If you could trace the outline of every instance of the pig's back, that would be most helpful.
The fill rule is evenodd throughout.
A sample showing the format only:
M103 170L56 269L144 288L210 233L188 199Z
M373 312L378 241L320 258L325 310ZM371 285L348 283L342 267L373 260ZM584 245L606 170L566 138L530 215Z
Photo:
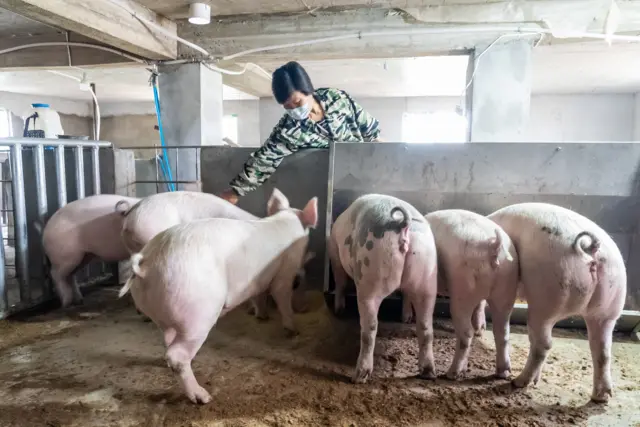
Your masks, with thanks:
M115 207L118 202L122 200L128 201L133 206L141 199L125 197L117 195L104 195L95 195L71 202L56 211L49 220L47 224L55 223L63 220L74 224L78 224L91 221L99 217L107 215L115 212Z
M496 234L495 230L499 228L496 223L485 217L470 211L452 209L433 212L425 216L433 231L436 240L445 241L448 237L467 242L470 244L485 245L487 240L495 238Z
M133 213L139 218L147 217L152 215L160 218L170 216L175 218L180 223L201 219L210 218L225 218L243 220L256 220L257 217L230 203L214 195L200 192L182 191L162 193L145 198Z
M511 238L517 246L521 246L534 243L541 239L549 240L566 247L572 247L577 235L584 231L592 233L599 239L604 247L613 252L619 252L617 246L608 234L600 227L589 219L571 210L555 205L543 203L522 203L509 206L492 213L488 218L500 225Z
M470 211L453 209L433 212L424 217L430 226L434 236L437 250L439 263L449 272L473 270L480 274L492 274L493 270L488 262L489 258L490 243L496 238L496 231L503 237L503 246L511 247L509 236L496 223L485 217Z

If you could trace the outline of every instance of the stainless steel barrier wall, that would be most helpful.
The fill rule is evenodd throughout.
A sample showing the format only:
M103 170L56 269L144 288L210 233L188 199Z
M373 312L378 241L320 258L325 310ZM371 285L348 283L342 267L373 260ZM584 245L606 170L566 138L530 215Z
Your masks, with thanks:
M640 310L640 237L638 233L638 222L640 218L640 143L484 143L462 144L336 144L331 152L332 186L332 206L327 207L333 220L358 196L369 193L380 193L392 195L407 201L424 213L442 209L455 208L466 209L485 215L507 205L523 202L546 202L569 208L593 220L611 234L623 254L628 270L628 296L625 308L629 310ZM334 287L329 277L325 277L325 289L330 292Z
M11 209L7 209L13 221L3 224L4 231L12 228L15 241L8 245L2 245L0 264L3 271L0 271L0 318L36 305L53 297L52 289L44 278L44 256L41 245L41 237L33 226L35 219L46 220L60 207L74 200L94 194L114 192L114 178L116 174L111 144L106 142L84 142L65 140L11 138L0 140L0 146L10 150L10 174L3 174L2 186L11 185ZM78 279L80 283L97 280L113 274L109 267L103 264L87 268ZM14 275L8 274L12 267L15 271Z

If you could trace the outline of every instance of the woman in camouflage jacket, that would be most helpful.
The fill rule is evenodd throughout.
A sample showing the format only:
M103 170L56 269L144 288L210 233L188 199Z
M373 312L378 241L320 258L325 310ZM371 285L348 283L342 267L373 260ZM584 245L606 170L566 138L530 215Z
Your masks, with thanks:
M368 113L345 92L337 89L327 88L315 90L308 75L302 66L296 62L289 62L276 70L273 74L272 89L276 101L284 107L286 112L262 147L255 151L246 162L241 173L230 182L230 188L223 193L222 197L234 203L242 196L255 189L267 180L275 171L285 156L291 155L301 149L312 148L328 148L330 141L339 142L367 142L380 141L379 122Z

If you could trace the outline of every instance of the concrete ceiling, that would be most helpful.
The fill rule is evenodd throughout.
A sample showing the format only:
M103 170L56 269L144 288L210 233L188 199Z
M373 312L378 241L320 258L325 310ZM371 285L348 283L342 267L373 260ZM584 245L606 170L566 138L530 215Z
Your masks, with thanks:
M296 13L307 13L322 9L332 9L364 7L379 7L384 8L433 6L447 4L487 3L492 0L264 0L260 1L250 0L199 0L197 1L211 5L211 12L213 16L223 16L251 14ZM136 0L141 4L158 13L173 19L184 18L188 17L189 5L195 0Z
M0 39L5 38L31 36L35 36L47 34L54 34L62 31L42 23L26 18L4 9L0 8Z

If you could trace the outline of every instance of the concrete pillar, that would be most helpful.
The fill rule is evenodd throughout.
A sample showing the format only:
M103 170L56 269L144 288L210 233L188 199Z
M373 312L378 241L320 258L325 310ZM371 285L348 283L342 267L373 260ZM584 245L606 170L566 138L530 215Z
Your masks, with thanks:
M198 63L191 64L160 66L159 86L161 111L165 141L168 146L189 146L222 145L223 133L223 88L222 77L220 73L213 71ZM174 180L189 181L199 181L199 149L169 149L168 155ZM175 188L183 189L184 185L180 185Z
M480 57L484 47L478 47L474 56L474 64L476 68L476 74L470 90L471 94L471 134L470 138L472 142L513 142L521 140L529 118L531 91L532 46L530 40L514 40L493 46Z
M640 93L635 93L634 98L634 119L633 140L636 141L640 141Z

